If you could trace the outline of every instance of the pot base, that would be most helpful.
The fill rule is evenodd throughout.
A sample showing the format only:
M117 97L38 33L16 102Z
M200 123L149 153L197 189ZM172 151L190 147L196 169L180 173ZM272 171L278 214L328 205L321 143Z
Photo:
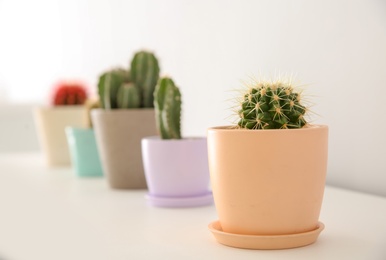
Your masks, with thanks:
M189 197L161 197L148 194L144 195L150 205L158 207L180 208L185 207L196 207L208 205L213 204L213 196L211 192L207 192L209 193L199 196Z
M324 228L324 224L322 222L318 222L318 225L316 229L308 232L292 234L282 235L247 235L228 233L224 232L219 221L214 221L209 224L208 227L215 237L218 242L224 245L232 247L248 249L286 249L300 247L308 245L314 243L317 239L319 235Z

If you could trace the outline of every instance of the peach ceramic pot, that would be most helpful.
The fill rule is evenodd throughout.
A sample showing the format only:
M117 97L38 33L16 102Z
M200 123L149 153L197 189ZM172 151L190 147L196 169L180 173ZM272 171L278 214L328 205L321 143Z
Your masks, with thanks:
M75 127L85 127L87 123L87 112L84 106L80 105L63 106L45 107L36 108L34 111L34 118L40 145L45 155L46 161L49 166L70 166L71 164L70 155L65 132L65 128L68 126Z
M145 189L147 186L143 168L141 150L141 139L147 136L157 135L154 109L116 109L112 110L96 109L92 109L91 114L98 149L104 174L107 178L111 187L118 189Z
M144 169L149 191L146 197L149 203L154 206L167 207L188 207L201 206L213 203L212 193L209 189L209 173L207 147L207 142L206 138L198 138L174 139L164 140L159 137L147 137L142 140L142 149Z
M230 127L217 127L208 129L208 147L209 163L213 194L221 228L224 233L264 236L287 235L313 231L320 226L318 222L323 197L327 164L328 140L328 126L312 125L301 129L281 130L256 130L234 129Z

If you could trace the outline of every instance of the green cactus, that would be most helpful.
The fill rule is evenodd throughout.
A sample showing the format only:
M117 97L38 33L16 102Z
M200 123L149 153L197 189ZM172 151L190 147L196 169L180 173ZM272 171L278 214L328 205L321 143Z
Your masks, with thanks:
M294 87L288 82L276 81L278 82L257 82L243 97L241 104L241 108L238 112L240 119L237 124L242 128L253 129L282 129L301 128L307 123L304 117L308 109L300 103L301 99L301 94L294 91Z
M160 71L157 58L151 52L141 51L136 53L131 62L131 75L133 81L140 90L141 94L141 107L154 107L154 92L159 76L159 71Z
M136 86L132 83L123 83L120 87L117 94L117 102L118 108L138 108L140 105L140 97L139 92Z
M113 109L118 108L117 97L118 91L121 86L124 82L130 82L130 72L122 69L115 69L104 73L99 77L98 88L98 93L100 97L101 107L108 109Z
M154 104L156 112L156 122L162 139L181 139L181 129L180 125L181 115L181 95L178 87L174 85L173 79L166 77L160 79L156 87L154 94Z

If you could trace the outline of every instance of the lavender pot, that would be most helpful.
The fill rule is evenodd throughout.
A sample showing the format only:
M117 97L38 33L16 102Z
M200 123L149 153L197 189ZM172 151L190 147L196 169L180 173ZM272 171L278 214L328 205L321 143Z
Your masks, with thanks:
M208 161L207 143L206 138L190 138L178 140L173 139L167 140L163 140L158 137L147 137L142 139L142 155L145 173L145 176L149 191L146 197L150 205L161 207L192 207L208 205L213 203L213 199L212 194L209 188L210 184Z

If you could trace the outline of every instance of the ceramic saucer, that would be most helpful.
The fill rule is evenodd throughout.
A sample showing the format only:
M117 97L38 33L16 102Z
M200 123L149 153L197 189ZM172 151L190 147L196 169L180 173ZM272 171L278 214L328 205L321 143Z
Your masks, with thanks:
M211 192L208 193L200 196L188 197L161 197L148 194L144 195L150 205L158 207L170 207L174 208L183 207L197 207L206 205L213 204L213 197Z
M249 249L285 249L305 246L314 243L317 239L320 233L324 229L324 225L322 222L318 222L318 227L314 230L302 233L283 235L245 235L229 233L224 232L219 221L215 221L210 223L208 227L215 237L218 242L225 245L233 247Z

